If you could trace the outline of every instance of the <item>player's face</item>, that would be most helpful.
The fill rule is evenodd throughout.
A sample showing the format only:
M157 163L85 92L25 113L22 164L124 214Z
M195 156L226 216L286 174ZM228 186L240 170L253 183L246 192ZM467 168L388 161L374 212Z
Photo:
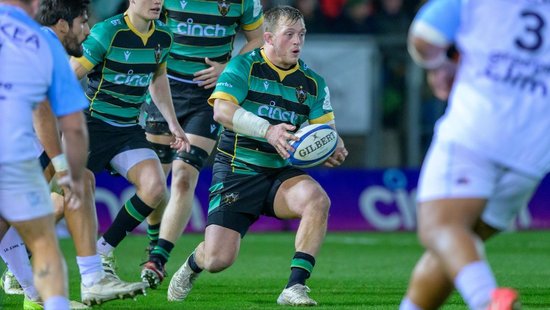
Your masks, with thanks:
M73 22L68 32L63 41L63 44L68 54L75 57L79 57L83 55L82 43L87 37L90 33L90 30L88 22L88 17L86 12L84 12L83 15L79 16L73 20Z
M155 20L160 18L161 11L163 3L163 0L131 0L130 6L133 6L133 11L137 13L140 17L146 20Z
M278 28L274 34L273 41L273 48L276 54L278 63L276 65L286 68L293 66L297 63L301 53L305 40L306 29L303 19L290 24L283 22Z

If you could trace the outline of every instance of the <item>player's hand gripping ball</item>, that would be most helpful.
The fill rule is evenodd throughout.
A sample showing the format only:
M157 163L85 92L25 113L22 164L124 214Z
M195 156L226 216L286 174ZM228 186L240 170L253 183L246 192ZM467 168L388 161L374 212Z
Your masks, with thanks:
M315 124L305 126L298 130L295 134L300 139L297 141L293 141L289 144L296 150L290 153L289 161L291 165L301 168L313 167L322 163L329 157L330 157L336 148L338 140L338 135L334 129L330 126L325 124Z

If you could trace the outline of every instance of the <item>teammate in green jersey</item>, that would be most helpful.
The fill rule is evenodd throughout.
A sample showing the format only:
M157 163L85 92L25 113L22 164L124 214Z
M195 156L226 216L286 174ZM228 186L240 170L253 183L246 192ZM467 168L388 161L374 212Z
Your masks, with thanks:
M164 5L166 24L174 32L174 43L168 57L168 74L176 113L180 124L188 136L191 146L190 151L174 153L169 146L171 137L167 122L153 103L144 105L147 137L152 142L163 165L166 176L172 168L171 194L160 225L161 208L157 209L148 219L149 224L148 233L150 240L150 256L142 271L142 279L149 282L152 289L161 283L165 275L164 267L175 244L189 220L194 199L194 192L200 171L215 145L215 141L219 132L219 124L214 121L212 107L206 103L220 74L231 56L235 37L240 27L247 41L239 53L244 53L261 46L263 42L263 15L260 0L219 1L188 0L184 2L176 0L166 0Z
M238 254L241 240L251 225L262 215L284 219L301 218L295 241L295 254L292 260L290 279L276 302L285 305L317 305L316 301L308 296L309 289L304 283L311 273L326 230L330 200L323 188L305 172L289 165L288 160L290 149L289 140L298 140L293 132L306 121L312 124L324 123L335 126L328 88L324 80L299 59L303 45L306 31L302 14L297 9L280 5L265 12L265 43L262 48L234 58L221 75L209 101L214 107L214 119L225 128L221 135L214 164L208 218L204 241L200 243L172 278L168 291L168 299L175 301L185 299L192 287L194 281L203 269L213 273L222 271L232 265ZM348 153L340 137L336 151L324 164L330 168L342 164Z
M111 226L97 242L97 250L104 262L104 267L107 272L114 273L113 249L163 201L167 192L163 170L158 157L147 140L143 129L138 123L141 105L149 91L166 120L171 133L171 146L179 151L189 151L189 143L183 130L177 121L174 111L166 71L166 62L173 39L172 34L165 24L157 20L161 14L162 0L131 0L127 11L95 25L90 35L83 44L84 50L83 57L71 59L71 63L79 78L88 76L88 87L86 93L90 101L90 107L87 113L87 122L90 135L90 151L87 167L95 173L107 168L116 171L136 186L136 194L128 200L118 213Z

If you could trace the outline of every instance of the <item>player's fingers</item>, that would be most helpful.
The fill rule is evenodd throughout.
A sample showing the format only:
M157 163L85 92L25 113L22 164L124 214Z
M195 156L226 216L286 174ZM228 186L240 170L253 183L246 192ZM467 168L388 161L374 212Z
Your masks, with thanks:
M194 81L200 80L203 77L209 73L213 70L212 67L210 67L196 72L193 74L195 78L194 77Z
M202 85L205 89L209 89L215 87L217 80L217 78L213 77L211 77L203 82Z
M279 154L283 159L287 159L290 155L287 150L287 145L289 144L285 142L287 141L279 141L278 145L276 149Z

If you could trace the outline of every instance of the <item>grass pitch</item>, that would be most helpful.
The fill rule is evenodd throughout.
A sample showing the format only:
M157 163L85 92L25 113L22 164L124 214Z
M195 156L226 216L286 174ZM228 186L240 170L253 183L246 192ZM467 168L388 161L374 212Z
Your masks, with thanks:
M310 295L320 303L316 309L397 309L406 288L411 270L422 251L413 233L364 233L329 233L318 256L312 277L307 283L312 290ZM293 253L294 233L249 233L243 241L239 258L232 267L219 274L209 274L204 272L196 282L193 290L184 303L170 303L165 299L170 276L175 272L202 237L198 234L184 234L176 246L167 267L169 276L157 290L148 290L147 296L139 296L136 301L128 300L109 302L93 308L103 309L285 309L275 302L289 275L289 266ZM487 244L487 252L494 271L501 286L512 286L519 290L524 309L550 309L550 232L519 232L497 236ZM147 242L145 236L129 236L118 248L115 253L121 278L127 281L139 281L140 264L145 259L144 250ZM60 240L68 262L70 283L70 297L79 301L79 279L72 240ZM0 292L0 309L22 309L22 296L3 296ZM456 292L448 301L443 309L467 309Z

